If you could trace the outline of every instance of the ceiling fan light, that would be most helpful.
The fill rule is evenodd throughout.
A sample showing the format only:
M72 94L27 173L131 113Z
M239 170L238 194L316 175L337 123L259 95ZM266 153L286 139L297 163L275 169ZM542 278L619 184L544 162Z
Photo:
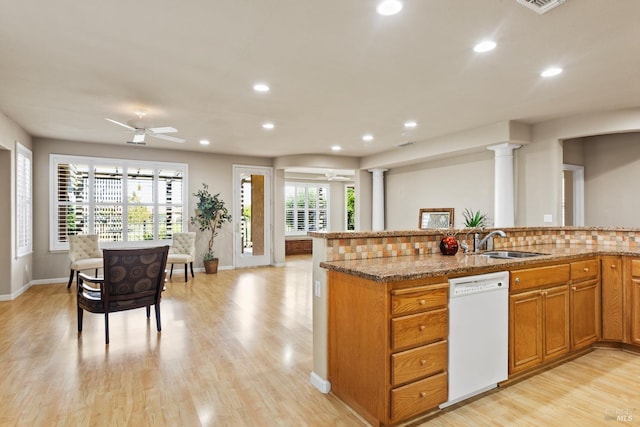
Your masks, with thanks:
M145 134L143 130L143 132L136 131L136 132L133 136L133 142L136 143L144 142L145 138Z
M398 13L402 10L403 6L402 2L398 0L384 0L379 3L376 9L377 13L383 16L389 16L394 15Z

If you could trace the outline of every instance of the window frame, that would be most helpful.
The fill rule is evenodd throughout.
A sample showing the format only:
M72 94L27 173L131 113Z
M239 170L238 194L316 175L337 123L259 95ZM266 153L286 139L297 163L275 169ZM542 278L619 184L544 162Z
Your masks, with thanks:
M16 203L15 213L16 217L15 238L16 259L33 253L33 158L32 151L28 148L16 141L15 191ZM23 170L26 166L27 170Z
M50 222L49 237L51 251L67 251L69 247L68 241L62 241L58 239L58 208L60 204L58 198L58 164L75 164L88 165L90 170L88 174L89 190L86 205L90 213L88 217L90 234L95 231L94 212L96 206L105 205L105 202L97 202L94 197L94 166L122 168L122 200L113 206L122 206L122 216L123 232L121 241L115 241L100 240L100 246L104 248L143 247L167 243L171 239L159 239L158 233L160 217L158 213L168 204L160 202L159 193L159 171L163 169L174 169L182 173L182 203L174 206L182 206L182 230L188 230L188 214L189 210L188 187L188 164L166 162L108 158L84 156L50 154L49 172L50 176L49 207L49 218ZM128 234L124 228L128 221L129 207L138 207L141 206L148 206L152 207L154 221L152 225L154 239L148 240L128 240ZM129 169L153 169L152 202L129 202L128 182L130 174Z
M327 183L313 183L297 181L285 181L284 202L284 225L285 237L304 236L310 231L328 231L330 228L330 185ZM296 190L293 194L297 194L297 188L305 188L305 205L304 209L305 215L304 223L305 229L301 230L287 231L287 209L286 205L287 199L287 187L291 186L295 186ZM309 230L309 211L316 211L316 222L320 219L319 211L322 210L318 207L309 209L309 188L322 188L325 190L326 214L325 230ZM293 208L294 218L294 226L297 222L297 211L300 210L295 204L295 199Z

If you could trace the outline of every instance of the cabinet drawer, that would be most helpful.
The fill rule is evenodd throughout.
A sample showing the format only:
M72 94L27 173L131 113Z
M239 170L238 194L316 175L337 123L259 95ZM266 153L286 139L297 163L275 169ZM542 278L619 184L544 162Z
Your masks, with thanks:
M597 277L599 273L599 264L598 260L592 259L590 260L581 261L577 262L572 262L570 265L571 273L571 279L575 281L578 280L582 280L591 279Z
M392 349L400 349L406 347L424 344L448 338L448 310L444 308L421 313L399 317L391 320L391 331Z
M392 315L403 314L408 314L414 312L422 311L439 307L446 307L448 300L448 284L443 284L439 285L427 286L399 290L395 290L391 292Z
M448 393L447 378L447 374L443 373L391 390L391 416L392 420L404 419L433 408L447 400Z
M445 340L421 347L397 353L392 355L392 372L391 376L392 386L410 381L447 370L447 358L448 342Z
M569 264L558 265L526 269L512 271L510 275L510 287L512 292L515 292L528 289L549 285L564 283L568 281L570 276L570 268Z

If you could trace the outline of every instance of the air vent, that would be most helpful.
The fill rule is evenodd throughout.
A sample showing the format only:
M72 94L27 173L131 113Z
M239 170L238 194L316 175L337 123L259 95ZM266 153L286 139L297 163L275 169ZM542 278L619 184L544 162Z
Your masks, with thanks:
M399 147L406 147L414 144L414 142L410 141L406 142L400 143L395 146Z
M532 10L533 10L540 14L543 14L552 9L564 3L567 0L517 0L517 2Z

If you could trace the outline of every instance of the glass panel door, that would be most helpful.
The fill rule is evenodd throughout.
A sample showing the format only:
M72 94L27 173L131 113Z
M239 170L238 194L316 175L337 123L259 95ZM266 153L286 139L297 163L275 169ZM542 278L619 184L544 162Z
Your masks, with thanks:
M234 165L234 225L234 261L236 267L247 267L271 264L271 223L270 219L271 193L271 168Z

